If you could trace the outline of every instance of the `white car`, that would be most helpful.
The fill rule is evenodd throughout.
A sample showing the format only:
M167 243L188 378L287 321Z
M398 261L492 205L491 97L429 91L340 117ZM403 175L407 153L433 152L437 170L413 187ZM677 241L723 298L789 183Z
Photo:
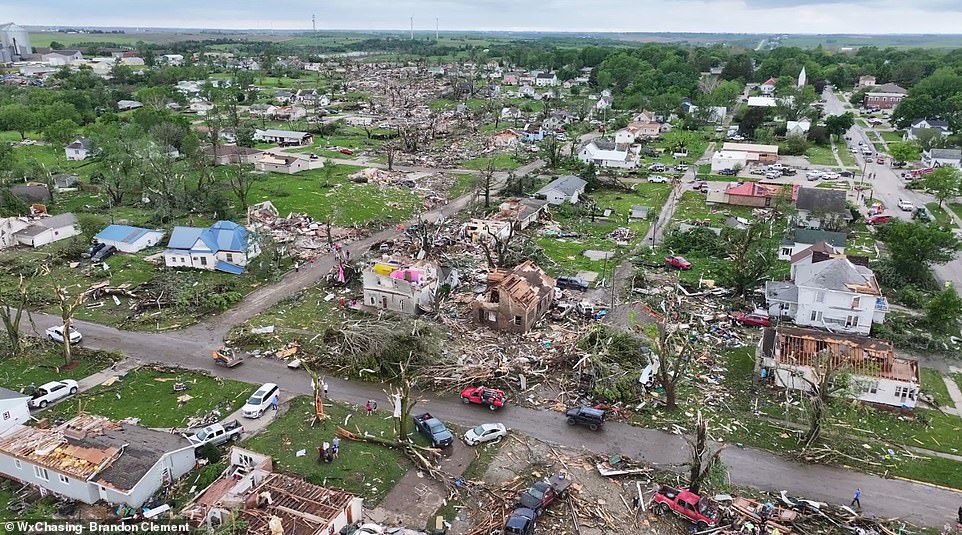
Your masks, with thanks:
M821 179L824 175L823 172L814 170L807 173L806 172L806 176L809 181L813 181Z
M507 429L502 423L489 423L483 424L467 431L464 436L464 440L468 445L473 446L479 444L498 440L507 435Z
M823 178L827 180L837 180L841 178L840 174L836 172L827 172L823 173Z
M910 212L915 209L914 205L910 202L903 199L900 199L897 205L899 209L906 212Z
M648 179L647 179L649 183L665 183L669 182L668 178L663 176L657 175L653 175L648 177Z
M55 342L62 343L64 342L63 330L63 326L56 326L46 329L45 333L48 339ZM70 327L69 332L70 344L78 344L82 341L82 337L81 333L72 327Z
M78 391L78 384L76 380L66 380L50 382L38 387L27 404L32 408L45 408L48 404L77 393Z

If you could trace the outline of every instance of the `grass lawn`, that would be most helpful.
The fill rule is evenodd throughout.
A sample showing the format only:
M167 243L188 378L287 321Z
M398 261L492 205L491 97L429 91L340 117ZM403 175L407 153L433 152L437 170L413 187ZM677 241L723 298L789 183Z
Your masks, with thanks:
M26 348L23 357L17 358L6 356L0 361L0 384L11 390L18 391L31 384L40 385L50 381L67 378L78 380L103 370L111 365L119 356L104 352L84 349L80 347L73 348L73 362L68 366L64 366L61 345L37 340ZM8 355L7 344L2 344L4 354Z
M734 217L752 218L752 208L740 206L722 205L710 205L705 202L705 195L692 191L685 191L678 202L671 223L686 223L693 224L695 220L706 221L713 227L720 227L728 217Z
M256 182L251 191L251 203L271 200L282 215L291 212L304 213L322 222L332 215L337 225L390 224L409 219L421 205L419 197L408 188L389 186L381 187L375 184L358 184L350 181L347 176L359 171L361 167L336 165L329 182L325 183L325 169L305 171L294 175L269 174Z
M838 154L843 163L847 167L856 167L857 163L855 159L853 154L843 145L839 145L839 150Z
M851 249L856 254L863 255L867 255L872 258L878 257L878 251L876 247L876 243L875 234L862 220L852 225L851 229L851 233L855 234L855 238L850 240L847 249Z
M839 166L836 160L830 147L822 146L812 146L807 150L805 156L812 165Z
M245 348L261 348L273 345L279 346L293 339L299 340L304 350L308 350L308 341L314 338L314 334L323 332L328 328L360 313L352 312L338 306L337 298L326 302L325 297L334 292L322 283L287 297L266 311L247 321L243 327L252 328L274 325L275 333L271 335L258 335L248 334L232 338L232 343ZM317 343L323 345L323 341L319 339Z
M926 209L931 213L937 223L941 226L952 228L958 228L955 222L945 210L945 207L939 207L939 202L930 202L925 205Z
M488 168L493 159L495 170L511 170L516 169L522 165L516 160L513 154L509 153L498 153L492 157L481 157L469 160L465 160L461 162L460 167L467 169L483 170Z
M895 142L899 142L903 140L903 135L901 132L891 131L883 131L878 133L881 139L889 143Z
M958 216L962 217L962 203L954 202L946 203L946 208L951 210Z
M467 174L459 174L455 176L455 182L449 190L448 193L449 198L453 199L466 194L474 190L477 186L479 178L475 175Z
M367 417L362 408L334 403L325 403L325 414L331 417L318 425L310 426L314 413L313 401L306 397L291 399L287 412L268 426L265 430L245 442L243 447L271 455L276 469L301 475L314 484L342 489L362 497L373 506L380 502L396 483L412 466L401 453L381 445L342 440L338 459L330 464L317 462L317 448L324 442L334 440L336 427L343 427L352 432L368 433L389 439L394 433L394 422L389 413L382 410L376 416ZM306 449L306 455L297 458L296 451Z
M98 386L56 406L53 410L57 413L69 418L76 414L79 409L113 419L138 418L142 426L164 428L186 427L191 417L204 416L213 410L219 410L222 419L242 406L256 387L242 382L222 379L184 370L163 370L148 368L140 368L130 372L121 380L109 386ZM172 386L178 382L185 383L189 389L185 392L175 393ZM185 403L178 402L178 398L186 394L191 397Z
M632 205L649 206L650 219L660 212L671 190L668 184L641 183L634 186L631 192L608 190L595 191L590 194L600 211L610 208L613 212L608 220L598 219L594 222L573 208L565 207L554 212L554 218L567 230L577 232L580 236L573 238L555 238L548 236L538 236L536 241L554 263L544 267L551 273L557 275L572 275L580 271L593 271L604 277L605 261L588 259L582 253L589 249L616 252L616 257L608 261L608 269L612 269L618 256L628 251L644 237L652 223L648 220L627 222ZM606 236L619 227L627 227L636 234L628 246L620 246Z

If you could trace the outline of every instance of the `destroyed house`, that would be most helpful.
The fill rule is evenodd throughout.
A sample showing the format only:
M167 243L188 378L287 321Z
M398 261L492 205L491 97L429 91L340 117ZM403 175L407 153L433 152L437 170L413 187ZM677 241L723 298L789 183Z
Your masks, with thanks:
M416 314L421 310L432 310L434 302L435 294L439 286L438 267L427 260L414 263L398 260L375 262L362 272L365 305L375 308L408 314Z
M555 280L549 276L535 264L529 260L510 270L499 269L488 273L488 288L472 303L472 312L477 322L497 330L522 333L529 331L534 325L551 307L554 296Z
M111 505L124 504L138 508L163 486L168 485L191 470L195 463L194 446L182 436L125 423L115 422L100 416L82 415L53 428L46 429L17 425L0 437L0 473L5 477L39 487L45 491L89 504L102 500Z
M547 213L547 208L548 202L544 200L525 198L508 198L499 205L499 211L494 218L503 221L510 221L520 230L526 229L532 224L538 221L541 216Z
M305 158L289 155L269 153L265 153L256 160L255 169L262 172L269 172L287 174L292 174L309 169L309 161Z
M230 464L223 474L182 510L182 514L195 527L206 526L213 529L223 525L232 517L248 521L247 533L275 533L278 528L285 534L304 535L326 535L340 532L345 527L363 519L363 499L347 493L310 484L299 478L273 472L272 457L234 446L229 452ZM276 517L274 531L270 526L272 517Z
M812 390L812 383L818 384L817 375L830 367L838 368L851 376L851 384L846 395L864 402L902 408L912 408L916 406L920 385L920 372L918 361L895 357L891 342L866 337L839 334L792 327L767 328L759 343L756 356L756 370L762 378L779 387L808 392Z
M272 129L256 130L254 136L254 140L269 143L275 143L281 146L298 146L307 145L313 142L313 135L306 132L289 131Z

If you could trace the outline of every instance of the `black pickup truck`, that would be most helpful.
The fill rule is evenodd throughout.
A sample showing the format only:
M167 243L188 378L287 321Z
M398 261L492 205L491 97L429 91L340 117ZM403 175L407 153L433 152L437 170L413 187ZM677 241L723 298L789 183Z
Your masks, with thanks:
M427 412L413 417L415 425L421 434L427 437L431 442L432 446L441 448L450 446L453 442L453 434L449 431L441 420Z

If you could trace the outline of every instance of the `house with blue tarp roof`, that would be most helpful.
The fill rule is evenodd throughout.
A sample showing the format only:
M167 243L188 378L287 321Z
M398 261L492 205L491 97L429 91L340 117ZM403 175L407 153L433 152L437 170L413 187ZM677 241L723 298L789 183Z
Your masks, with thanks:
M167 248L164 254L165 264L169 267L192 268L221 271L236 274L243 273L247 264L261 252L258 242L245 227L230 221L218 221L209 228L174 227Z

